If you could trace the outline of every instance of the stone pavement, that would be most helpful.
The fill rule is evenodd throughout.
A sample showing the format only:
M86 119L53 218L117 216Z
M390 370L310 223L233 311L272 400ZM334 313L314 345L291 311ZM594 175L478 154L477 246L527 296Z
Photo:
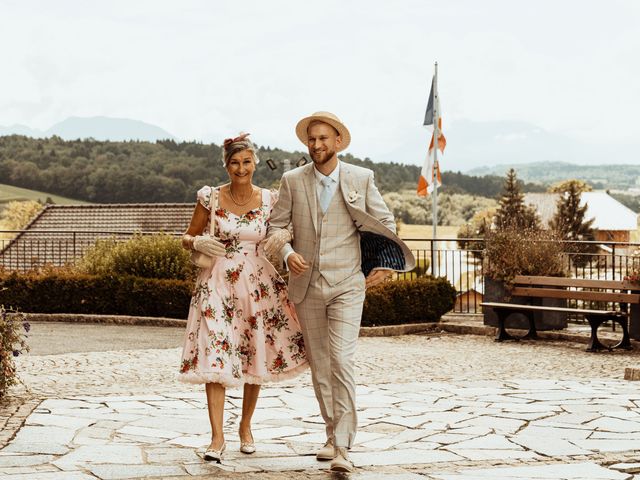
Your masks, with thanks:
M545 342L494 343L489 337L467 335L433 334L382 338L361 338L357 354L359 430L352 457L359 470L348 478L468 480L475 479L639 479L640 466L640 384L622 380L625 366L637 365L640 351L588 354L580 344ZM307 374L284 384L264 387L257 407L253 430L259 452L248 456L238 452L237 424L241 406L239 391L229 390L225 420L228 448L221 466L203 462L201 455L210 438L203 388L180 385L173 378L180 351L176 348L113 350L27 356L18 358L21 376L29 390L15 388L12 395L30 399L9 420L25 423L0 451L0 478L9 479L231 478L346 478L327 473L328 464L314 461L314 451L324 441L323 428ZM95 343L108 348L110 341L97 326L86 330L83 346ZM121 326L117 347L126 336L133 348L140 333L135 327ZM145 346L164 346L168 332L156 344L147 330ZM55 327L46 336L55 343ZM9 407L0 407L0 420Z

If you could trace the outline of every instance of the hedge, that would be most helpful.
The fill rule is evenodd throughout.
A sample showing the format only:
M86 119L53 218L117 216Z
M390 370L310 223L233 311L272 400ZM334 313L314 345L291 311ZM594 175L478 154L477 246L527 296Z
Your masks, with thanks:
M394 325L408 323L436 322L444 314L454 307L456 296L455 288L444 278L436 278L427 276L409 280L402 280L387 282L367 290L362 321L362 326Z
M192 291L192 282L182 280L152 279L129 276L96 276L60 271L43 273L9 274L0 277L0 304L17 308L24 312L55 313L106 314L179 318L186 318Z
M94 276L62 270L49 272L0 274L0 303L30 313L58 313L101 314L181 318L187 317L193 285L192 281L144 278L129 276ZM437 321L442 315L453 308L455 301L455 290L445 278L422 277L417 279L387 282L367 291L361 326L394 325L399 324Z

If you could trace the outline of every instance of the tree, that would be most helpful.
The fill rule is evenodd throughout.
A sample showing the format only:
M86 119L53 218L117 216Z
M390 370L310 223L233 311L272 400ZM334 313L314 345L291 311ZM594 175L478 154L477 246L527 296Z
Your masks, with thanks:
M497 228L501 230L509 227L532 229L540 229L540 221L534 207L524 205L524 196L521 190L520 182L518 180L514 169L510 169L504 182L502 195L499 201L499 207L494 218L494 223Z
M565 248L570 255L573 264L579 268L589 263L591 257L598 249L596 244L591 244L577 243L583 241L591 241L595 240L594 231L592 227L594 218L586 220L587 204L581 206L581 192L579 182L567 183L567 191L561 193L557 202L557 210L549 225L552 230L556 231L559 237L563 240L567 241Z
M27 226L32 219L42 210L42 203L30 200L28 201L13 201L8 203L0 215L0 228L8 230L20 230Z
M549 193L563 193L567 192L572 188L576 189L579 193L591 191L593 190L592 186L585 182L581 180L575 179L571 179L558 182L549 187L547 191Z
M485 245L484 240L464 240L474 238L485 238L486 232L491 227L492 220L496 213L496 208L492 207L475 213L470 222L460 227L457 233L457 242L459 249L470 251L475 258L482 258Z

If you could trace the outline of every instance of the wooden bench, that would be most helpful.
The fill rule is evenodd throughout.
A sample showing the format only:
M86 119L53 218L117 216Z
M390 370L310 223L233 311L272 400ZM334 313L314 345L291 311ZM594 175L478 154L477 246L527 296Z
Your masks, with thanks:
M500 341L524 338L536 338L537 334L534 319L534 312L559 312L584 315L591 328L591 335L587 351L610 350L614 348L632 349L628 329L629 311L629 304L640 304L640 293L628 293L631 287L627 281L582 279L536 276L516 276L511 294L518 303L483 302L479 304L484 308L492 308L498 319L498 328L495 340ZM599 326L609 320L620 324L623 335L621 341L611 347L604 346L598 339L597 332ZM507 317L515 313L521 313L527 317L529 329L522 337L515 337L507 332L505 326ZM570 300L580 300L588 303L589 308L541 306L542 298L550 298Z

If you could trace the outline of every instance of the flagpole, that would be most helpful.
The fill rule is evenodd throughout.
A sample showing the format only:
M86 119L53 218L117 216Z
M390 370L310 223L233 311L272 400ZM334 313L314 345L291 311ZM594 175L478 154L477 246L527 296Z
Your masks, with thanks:
M433 117L434 121L434 130L433 137L434 141L433 154L434 155L433 168L431 173L432 177L433 193L432 216L432 275L436 277L439 272L439 267L436 260L437 254L436 244L437 234L437 210L438 206L437 201L437 195L438 185L437 181L438 163L437 157L439 133L438 124L439 113L438 109L439 105L438 100L438 91L437 87L438 81L438 65L435 61L434 90L434 100L433 105L434 113Z

